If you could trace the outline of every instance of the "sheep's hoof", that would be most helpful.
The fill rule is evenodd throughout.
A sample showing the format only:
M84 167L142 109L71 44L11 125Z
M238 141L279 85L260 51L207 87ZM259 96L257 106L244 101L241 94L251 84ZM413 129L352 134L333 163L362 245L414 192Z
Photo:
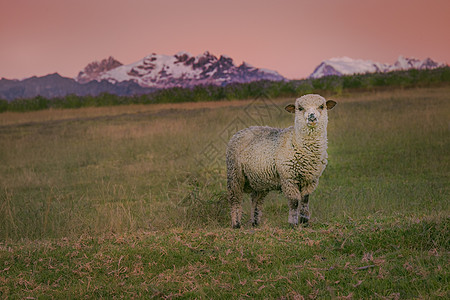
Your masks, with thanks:
M305 216L301 215L299 219L300 223L305 227L308 226L309 220L309 216Z
M235 223L237 224L233 224L232 227L234 229L239 229L241 227L240 223Z

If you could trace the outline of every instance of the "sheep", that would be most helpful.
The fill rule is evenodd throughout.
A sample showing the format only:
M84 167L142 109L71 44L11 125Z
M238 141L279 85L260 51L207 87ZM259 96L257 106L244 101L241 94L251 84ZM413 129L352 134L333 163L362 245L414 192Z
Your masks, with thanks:
M331 99L327 101L321 95L309 94L296 99L295 104L290 104L285 107L286 111L295 114L294 126L283 129L273 128L265 126L253 126L242 130L233 135L228 144L226 152L227 174L227 186L228 198L231 208L231 222L233 228L240 228L241 224L243 192L250 193L252 202L251 215L251 222L253 226L258 226L261 221L263 200L269 191L276 190L281 191L288 200L289 212L288 223L295 227L299 222L307 226L310 216L308 203L309 196L318 186L319 179L327 164L327 127L328 119L327 110L332 109L337 103Z

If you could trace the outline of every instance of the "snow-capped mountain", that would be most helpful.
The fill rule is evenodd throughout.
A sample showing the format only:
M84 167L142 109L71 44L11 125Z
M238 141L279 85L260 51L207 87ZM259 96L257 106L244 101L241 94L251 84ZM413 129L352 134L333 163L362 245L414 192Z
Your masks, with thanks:
M414 58L406 58L401 55L394 64L390 64L375 62L368 60L354 59L347 57L332 58L324 61L319 65L309 77L310 78L319 78L324 76L337 75L337 76L346 75L370 73L381 72L386 72L403 70L414 69L432 69L446 66L446 64L434 61L429 58L423 60L419 60Z
M126 65L123 65L112 58L98 62L91 63L84 70L80 72L76 79L80 83L94 80L99 81L106 80L112 83L127 81L132 81L137 83L143 87L162 88L179 87L189 87L201 84L223 85L236 82L241 83L259 80L266 80L281 81L286 79L275 71L256 68L244 62L240 66L236 66L230 57L223 55L218 58L208 52L203 53L202 55L194 56L186 52L180 52L172 56L168 55L160 55L153 53L134 63Z

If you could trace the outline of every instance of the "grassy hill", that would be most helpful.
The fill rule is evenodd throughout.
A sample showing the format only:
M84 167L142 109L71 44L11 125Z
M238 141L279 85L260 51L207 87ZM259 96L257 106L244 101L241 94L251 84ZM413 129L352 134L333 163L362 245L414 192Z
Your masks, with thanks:
M449 133L450 87L442 87L358 93L333 98L339 103L329 114L329 164L309 202L312 215L310 228L290 229L287 223L287 202L281 194L271 193L264 204L264 220L261 228L253 229L249 223L250 204L246 198L243 230L231 230L227 200L224 155L227 141L236 130L252 125L291 126L294 118L282 109L294 99L285 98L216 102L119 106L28 112L3 112L0 116L0 295L4 298L85 298L185 297L206 298L386 298L449 298L449 221L450 137Z

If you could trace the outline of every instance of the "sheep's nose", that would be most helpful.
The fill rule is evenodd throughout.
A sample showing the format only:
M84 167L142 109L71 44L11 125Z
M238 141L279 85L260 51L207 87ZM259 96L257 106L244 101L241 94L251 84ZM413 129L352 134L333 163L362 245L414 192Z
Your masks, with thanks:
M317 120L317 119L315 115L315 114L312 113L308 115L308 120L309 122L313 122Z

